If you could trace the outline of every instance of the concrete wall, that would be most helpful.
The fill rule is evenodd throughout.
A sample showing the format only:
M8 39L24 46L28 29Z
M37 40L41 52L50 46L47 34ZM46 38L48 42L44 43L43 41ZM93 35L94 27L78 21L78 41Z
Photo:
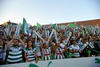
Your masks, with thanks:
M76 23L77 24L86 26L91 25L97 25L97 23L100 28L100 19L94 19L96 20L92 20L80 21L75 21ZM65 24L63 25L65 25L73 23L74 22L69 22L65 23L59 23L59 25Z
M88 57L86 58L74 58L66 59L56 60L52 60L52 62L49 67L100 67L100 64L96 63L95 64L95 59L96 57ZM29 67L29 65L30 63L38 65L38 67L47 67L47 66L50 61L39 61L37 64L34 62L27 63L29 62L24 63L12 64L5 65L1 65L0 67ZM100 58L100 57L98 57L96 58Z

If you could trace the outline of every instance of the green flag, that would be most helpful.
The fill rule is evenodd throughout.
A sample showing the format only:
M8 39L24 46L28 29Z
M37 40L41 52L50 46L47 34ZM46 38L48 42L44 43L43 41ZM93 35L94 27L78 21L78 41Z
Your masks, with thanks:
M58 27L58 24L53 24L54 28Z
M27 23L25 18L23 18L22 30L23 35L25 32L25 28L24 30L25 26L26 22Z
M50 67L50 64L52 64L52 61L50 61L47 66L48 67Z
M52 60L54 59L54 55L52 53L50 56L51 61Z
M40 67L38 65L30 63L28 67Z
M75 29L76 25L74 24L69 24L69 27L74 27Z
M77 28L79 29L79 24L77 24Z
M71 57L73 55L69 52L68 51L68 56Z
M74 22L74 28L76 28L76 22Z
M90 29L88 25L86 28L90 33Z
M37 23L37 27L40 29L42 26L40 23Z
M72 24L68 24L69 27L72 27Z
M91 50L89 50L87 51L88 55L89 57L91 53Z
M85 36L85 31L83 29L83 36Z
M95 58L95 63L100 63L100 58Z
M64 29L66 28L66 25L64 25L60 26Z
M30 24L26 23L25 28L25 33L29 35L30 36L31 35Z

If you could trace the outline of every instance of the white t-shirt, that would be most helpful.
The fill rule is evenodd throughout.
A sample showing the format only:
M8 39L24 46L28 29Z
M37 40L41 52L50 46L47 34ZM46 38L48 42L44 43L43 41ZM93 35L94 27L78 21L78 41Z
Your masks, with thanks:
M80 49L78 45L71 45L69 48L69 49L74 50L79 50Z
M63 48L66 46L62 43L60 43L60 47Z

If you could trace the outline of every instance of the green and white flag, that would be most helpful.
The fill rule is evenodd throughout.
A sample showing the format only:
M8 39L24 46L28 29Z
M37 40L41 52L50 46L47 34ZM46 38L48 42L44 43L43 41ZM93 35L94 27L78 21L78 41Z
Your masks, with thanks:
M27 23L25 18L23 18L22 30L22 33L25 34L25 27L26 23Z
M16 30L15 35L18 36L19 36L21 27L21 24L18 24Z
M78 30L80 26L79 25L78 23L77 26Z
M83 29L82 33L83 31L83 36L85 36L85 31Z
M30 36L31 35L30 24L26 23L25 28L25 33L29 35Z
M68 24L70 28L71 27L75 28L77 26L74 24Z
M62 25L61 28L64 29L66 28L66 25Z
M90 33L90 27L88 26L86 28Z
M42 26L40 23L37 23L37 26L40 30Z
M76 22L74 22L74 28L76 28Z

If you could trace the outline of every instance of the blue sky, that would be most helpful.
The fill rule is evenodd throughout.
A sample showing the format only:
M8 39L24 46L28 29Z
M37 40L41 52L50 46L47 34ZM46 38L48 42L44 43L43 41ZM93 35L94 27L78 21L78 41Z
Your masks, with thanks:
M23 17L25 17L28 23L33 24L31 25L36 25L37 21L38 22L41 24L59 23L70 22L81 21L85 20L100 19L100 0L0 0L0 24L10 20L11 21L15 23L22 23Z

